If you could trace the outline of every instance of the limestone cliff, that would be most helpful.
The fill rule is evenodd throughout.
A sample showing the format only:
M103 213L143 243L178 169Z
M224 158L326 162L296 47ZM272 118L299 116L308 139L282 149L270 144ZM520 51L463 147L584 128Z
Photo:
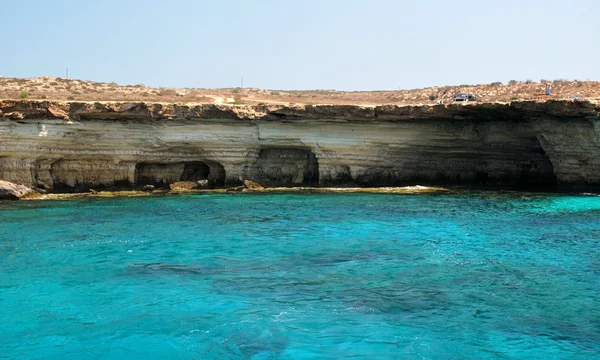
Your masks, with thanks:
M236 185L246 178L268 186L386 186L420 184L494 185L506 187L600 187L600 109L595 103L562 101L470 104L466 105L382 106L326 105L294 107L277 105L240 106L143 103L95 103L0 100L0 179L56 191L71 191L91 188L127 188L148 185L166 186L171 182L208 179L213 187Z

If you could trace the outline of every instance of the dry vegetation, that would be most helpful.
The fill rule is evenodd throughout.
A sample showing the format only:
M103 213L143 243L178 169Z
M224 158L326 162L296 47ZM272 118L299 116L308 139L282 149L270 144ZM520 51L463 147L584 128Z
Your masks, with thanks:
M45 76L28 79L0 77L0 99L15 99L19 98L84 101L135 101L192 103L245 104L267 103L280 104L419 104L436 103L441 97L445 103L451 102L453 95L459 92L470 92L483 102L507 102L519 100L529 100L544 101L548 99L565 99L574 94L581 94L585 100L600 100L600 82L592 81L542 80L538 82L512 80L505 84L497 82L485 85L444 86L410 90L349 92L332 90L317 90L303 91L226 88L222 89L176 88L150 88L142 84L121 86L114 83L105 83ZM553 88L550 98L543 95L546 83L552 84Z

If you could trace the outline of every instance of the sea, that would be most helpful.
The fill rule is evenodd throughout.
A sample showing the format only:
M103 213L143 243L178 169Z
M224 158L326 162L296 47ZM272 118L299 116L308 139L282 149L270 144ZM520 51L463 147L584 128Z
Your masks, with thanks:
M197 194L128 198L83 198L64 201L25 201L0 203L0 359L600 359L600 197L594 195L467 191L442 194L286 193Z

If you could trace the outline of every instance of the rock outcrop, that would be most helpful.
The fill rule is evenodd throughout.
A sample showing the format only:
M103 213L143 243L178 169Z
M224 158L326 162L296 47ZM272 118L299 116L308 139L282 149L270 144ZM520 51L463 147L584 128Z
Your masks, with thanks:
M16 184L6 181L0 180L0 200L17 200L26 196L34 192L32 189L23 185Z
M244 179L252 179L265 186L397 186L418 184L517 187L527 188L546 187L600 187L600 126L599 107L595 103L562 101L408 106L362 106L340 105L298 106L265 105L249 106L160 104L156 103L93 103L9 100L0 102L0 179L53 191L73 191L90 189L141 188L146 185L165 188L174 182L206 180L211 187L229 187L241 184Z
M198 186L198 184L194 182L190 181L181 181L173 183L169 186L171 190L178 191L186 191L196 189Z
M250 180L244 180L243 182L246 189L251 190L264 190L264 187L258 183Z

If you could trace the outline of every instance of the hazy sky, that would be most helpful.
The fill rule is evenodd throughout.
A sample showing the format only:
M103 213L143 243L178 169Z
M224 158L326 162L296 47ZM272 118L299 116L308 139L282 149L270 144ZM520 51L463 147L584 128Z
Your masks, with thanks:
M327 89L350 90L405 89L429 86L489 83L494 81L555 79L559 78L600 80L600 22L600 0L488 0L484 1L404 0L231 0L227 1L177 0L87 0L65 1L37 0L0 0L0 11L2 40L0 46L0 75L7 77L64 76L68 66L71 78L153 86L196 87L236 87L243 76L245 86L275 89Z

